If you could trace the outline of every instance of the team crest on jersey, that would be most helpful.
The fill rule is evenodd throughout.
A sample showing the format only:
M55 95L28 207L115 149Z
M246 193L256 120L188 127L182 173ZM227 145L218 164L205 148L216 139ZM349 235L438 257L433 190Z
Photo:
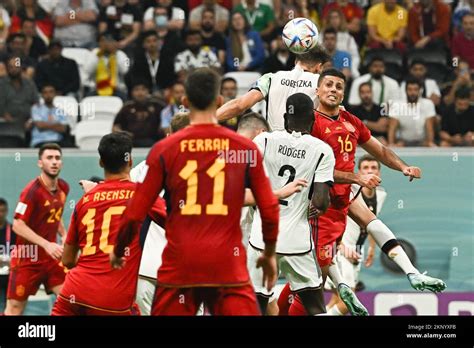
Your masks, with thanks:
M20 297L22 297L24 295L25 291L25 287L22 285L18 285L16 288L16 295Z
M351 132L355 132L355 128L354 127L351 123L344 121L343 124L348 131Z

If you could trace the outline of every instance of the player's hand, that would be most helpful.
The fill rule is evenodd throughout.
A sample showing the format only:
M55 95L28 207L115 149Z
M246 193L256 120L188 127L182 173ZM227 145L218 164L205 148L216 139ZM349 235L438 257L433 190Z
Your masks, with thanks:
M417 179L421 178L421 169L417 167L411 166L407 166L409 167L405 167L402 171L405 176L409 176L410 178L409 182L413 181L414 178L418 178Z
M358 184L363 187L367 187L368 188L373 189L380 185L381 181L381 178L374 174L366 174L362 175L358 175Z
M276 258L275 254L270 256L263 254L257 260L256 268L262 268L263 274L262 286L266 286L267 290L270 291L274 288L277 280L277 265Z
M365 262L365 267L369 268L370 267L372 266L375 254L375 248L371 246L369 246L368 250L368 254L366 259Z
M360 261L362 257L360 253L358 253L356 249L352 247L347 246L343 243L341 242L337 247L340 253L347 259L352 263L355 264Z
M307 180L303 179L297 179L289 183L280 189L279 196L279 198L284 199L289 197L295 193L297 192L301 192L302 188L308 186L308 184Z
M97 185L97 183L87 180L81 180L80 179L79 184L83 189L85 193L89 192L92 189Z
M60 260L62 256L63 252L63 247L53 242L48 242L44 248L47 254L53 258L53 259Z
M110 262L113 268L116 269L122 269L125 265L126 261L125 257L117 257L113 251L110 255Z
M308 219L314 218L318 218L320 216L324 214L324 212L315 207L310 203L308 211Z

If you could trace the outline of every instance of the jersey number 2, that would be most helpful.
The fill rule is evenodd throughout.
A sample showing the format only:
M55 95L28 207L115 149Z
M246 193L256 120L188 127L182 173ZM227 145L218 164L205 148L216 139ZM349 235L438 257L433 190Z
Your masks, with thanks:
M289 183L293 182L296 176L296 170L293 166L289 165L283 165L280 169L278 173L279 176L283 177L285 174L285 172L289 171L289 176L288 180L285 184L284 186L288 185ZM288 205L288 201L287 200L279 199L279 203L286 206Z
M225 173L223 170L225 166L225 160L218 158L208 169L206 173L210 178L214 179L213 192L213 198L212 203L206 205L206 215L228 215L228 206L223 203L224 197ZM202 210L201 204L197 204L198 180L198 176L197 172L198 164L197 160L188 160L186 164L179 173L179 175L182 179L187 181L186 201L181 210L181 215L200 215Z
M111 220L113 215L122 215L126 207L124 206L114 206L109 208L104 212L100 238L99 245L100 250L105 253L110 254L113 250L113 245L108 245L108 238L110 230L110 226ZM86 226L86 244L82 251L82 256L92 255L96 253L96 246L92 246L94 236L95 220L96 208L90 208L84 216L81 223Z

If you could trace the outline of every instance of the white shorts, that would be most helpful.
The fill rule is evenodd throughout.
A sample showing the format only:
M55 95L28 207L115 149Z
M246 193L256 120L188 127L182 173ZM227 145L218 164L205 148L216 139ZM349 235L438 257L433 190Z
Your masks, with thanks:
M345 257L338 252L334 260L339 270L342 279L344 283L348 285L350 288L354 289L358 281L361 268L362 260L356 264L354 264ZM328 276L325 286L325 290L330 290L335 289L334 284Z
M149 316L150 315L156 287L156 281L140 277L139 276L137 285L136 302L140 309L141 315Z
M290 289L295 292L310 288L317 288L321 286L322 280L321 271L317 262L315 252L313 251L300 255L281 255L277 254L277 259L278 275L283 274L290 284ZM249 245L247 253L247 265L252 283L254 287L255 292L260 295L271 297L273 290L269 291L262 285L263 277L263 272L261 268L256 269L256 263L262 252Z

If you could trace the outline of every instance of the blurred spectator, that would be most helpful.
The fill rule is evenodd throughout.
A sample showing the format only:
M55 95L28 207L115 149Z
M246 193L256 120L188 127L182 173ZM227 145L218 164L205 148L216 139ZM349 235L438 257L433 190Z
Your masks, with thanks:
M163 39L160 39L156 31L151 30L143 33L142 45L143 49L137 51L134 58L134 62L129 74L132 81L137 80L143 81L147 87L153 94L170 86L175 81L174 64L174 56L171 54L163 54Z
M13 232L12 228L12 224L8 222L7 218L8 214L8 203L4 198L0 198L0 309L3 313L6 303L6 298L9 279L10 269L10 253L12 249L16 243L16 233Z
M124 78L129 69L130 64L129 59L123 51L117 49L117 43L111 35L107 34L99 34L99 47L93 50L94 58L87 62L85 69L87 75L93 83L89 86L91 89L88 95L113 96L117 96L124 100L126 100L127 92Z
M40 57L44 56L47 52L47 47L44 41L38 37L36 33L35 24L34 20L28 18L23 20L22 27L22 31L25 36L25 47L26 55L32 58L36 61L38 61Z
M67 117L62 109L56 107L52 104L56 94L54 86L50 85L44 85L41 91L43 102L34 105L31 110L31 118L26 129L31 129L31 147L39 147L44 143L49 143L51 142L60 144L68 130L68 122Z
M234 78L228 77L224 77L221 82L221 89L220 93L224 98L224 103L225 103L236 98L238 90L237 82ZM238 122L240 115L237 116L219 123L222 125L234 130L236 130Z
M454 101L455 92L461 87L463 86L467 87L471 89L473 86L473 84L468 63L462 60L459 60L457 65L454 71L454 78L443 85L443 101L445 105L451 105Z
M406 88L407 102L399 100L389 104L389 110L388 144L391 146L428 146L433 147L437 145L434 143L436 116L435 107L432 101L428 99L420 97L421 84L418 80L413 78L406 81Z
M172 6L172 0L155 0L155 7L151 7L146 10L143 17L144 25L144 30L149 30L158 27L166 26L169 30L174 31L178 31L182 30L185 26L185 14L184 10L178 7ZM163 14L156 11L160 7L166 9L166 14Z
M186 34L185 43L186 41L187 49L176 56L174 68L180 82L184 82L189 72L196 68L207 67L213 68L220 71L221 66L217 57L209 47L203 45L200 31L194 30L189 30Z
M263 44L262 40L258 32L252 30L245 16L239 12L232 13L229 35L226 39L226 65L228 71L255 71L259 69L265 59Z
M55 26L54 38L60 40L64 47L74 47L93 48L96 44L96 25L95 25L98 15L98 9L94 0L64 0L58 2L57 6L53 9L53 14Z
M170 125L170 133L175 133L180 130L186 127L190 124L189 112L179 112L172 117Z
M222 6L228 10L230 10L241 0L218 0L218 4ZM187 7L189 11L191 11L195 8L203 3L203 0L188 0L187 3Z
M335 29L331 28L327 28L323 34L323 46L328 54L331 58L333 67L341 71L345 76L347 80L351 80L351 73L352 63L350 54L348 52L336 49L337 33Z
M396 49L402 52L407 48L403 41L406 35L408 20L408 15L407 10L397 4L396 0L382 0L384 1L370 7L367 16L367 21L369 36L369 48L377 48Z
M146 83L138 82L132 88L132 100L125 103L115 118L113 128L113 132L124 131L128 133L133 137L133 147L151 147L157 141L163 138L165 135L162 131L160 114L164 106L150 99L150 92L147 87Z
M37 66L37 70L35 76L35 81L39 90L42 90L44 86L49 85L54 86L57 95L68 95L76 97L80 87L80 79L79 70L77 64L74 60L62 56L62 44L58 41L52 41L49 46L47 57L40 62Z
M441 93L438 85L436 81L432 79L426 77L427 69L425 63L421 60L413 60L410 65L409 72L411 76L419 80L422 86L421 91L421 97L431 99L436 106L440 105L441 99ZM403 80L400 87L400 95L402 100L406 100L405 90L406 84Z
M11 32L14 33L21 31L23 26L23 23L26 19L33 20L34 24L34 28L40 38L46 43L53 37L54 25L52 20L48 13L40 6L36 0L21 0L20 5L17 9L15 15L12 16L12 23Z
M35 69L36 61L32 58L27 56L26 42L26 38L25 34L21 33L16 33L10 35L7 40L7 51L0 55L0 76L6 76L6 60L12 56L16 56L19 60L22 70L24 76L31 79L35 73Z
M19 57L13 56L6 60L7 76L0 78L0 120L6 122L10 122L24 129L27 121L31 116L31 107L38 102L38 95L35 84L29 79L22 77L22 68Z
M409 10L408 31L408 37L411 44L416 48L446 49L449 44L450 39L449 35L450 23L450 7L442 2L442 0L421 0Z
M368 67L369 73L361 76L353 81L350 92L349 101L349 105L357 105L361 103L359 96L359 85L364 82L368 82L372 85L373 99L374 103L380 106L384 103L391 101L397 100L400 98L399 93L399 86L397 81L385 75L385 66L383 58L375 56L372 59Z
M274 41L273 48L270 56L266 58L262 66L262 74L269 73L273 73L282 70L290 70L294 67L295 59L294 55L291 54L283 40L281 35L277 35L276 39Z
M363 121L371 131L371 134L385 145L387 144L387 133L389 120L386 115L382 115L383 111L381 107L373 102L373 98L372 87L370 83L366 82L359 85L359 97L362 103L358 105L352 105L349 107L349 111Z
M283 26L290 20L294 18L301 17L309 19L320 29L320 20L318 12L315 8L310 8L307 0L286 0L282 5L282 11L279 22L280 25Z
M441 141L440 146L474 146L474 106L470 105L470 88L462 87L457 90L455 94L455 102L442 113L442 118L440 135Z
M453 30L454 34L455 34L462 30L461 26L464 15L470 12L474 11L474 0L459 0L455 9L454 9L452 18Z
M258 32L263 40L268 41L271 39L271 36L275 27L275 15L274 11L271 7L256 0L244 0L234 8L234 11L239 12L246 18L246 21L254 31ZM233 20L234 16L233 14L231 20Z
M229 23L229 11L224 7L218 4L217 5L217 0L203 0L203 3L195 8L190 12L189 19L189 24L192 29L201 29L203 20L204 10L208 10L212 11L215 15L215 30L223 34L227 30Z
M141 14L137 7L129 5L126 0L112 0L109 6L105 6L100 9L99 20L99 32L104 33L106 32L112 34L114 38L118 41L118 48L124 50L133 44L138 37L140 32L142 19Z
M457 33L453 38L452 47L452 56L467 61L471 70L474 70L474 12L470 12L462 17L462 32Z
M171 95L170 102L166 106L161 112L161 127L165 133L169 133L169 129L170 123L174 115L179 112L186 112L187 110L182 104L182 99L185 94L184 84L180 82L176 82L171 89Z
M11 24L10 16L9 15L7 11L0 4L0 52L4 50L6 46L5 47L6 40L8 36Z
M337 0L332 2L325 5L323 9L323 18L327 18L332 10L337 10L342 12L345 18L347 25L347 30L355 37L359 39L362 35L362 22L364 18L364 12L357 4L352 1L344 0Z
M351 56L352 61L352 65L351 72L354 79L360 76L359 70L360 60L359 48L354 38L347 30L346 20L341 10L337 9L333 9L328 11L328 15L324 18L323 31L324 31L328 28L332 28L336 30L337 34L337 40L336 49L342 51L348 52ZM321 44L323 38L320 34L319 39Z
M38 5L43 9L50 15L51 15L54 9L59 2L61 0L38 0Z
M203 42L203 46L208 46L217 56L222 66L224 66L225 62L225 52L226 48L225 39L223 35L215 30L215 14L213 10L204 9L202 12L202 16L200 24L200 29Z

